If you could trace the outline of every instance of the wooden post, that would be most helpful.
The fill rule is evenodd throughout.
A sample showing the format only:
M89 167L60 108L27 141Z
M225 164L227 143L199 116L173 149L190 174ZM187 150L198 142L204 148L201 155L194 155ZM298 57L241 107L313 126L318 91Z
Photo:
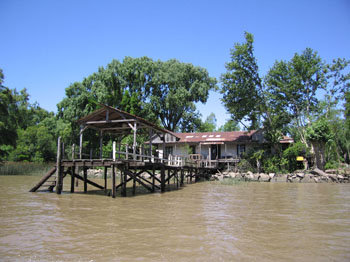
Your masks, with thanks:
M137 124L138 123L134 122L134 125L133 132L134 130L133 135L133 158L134 160L138 159L135 157L137 157L136 154L136 146L137 148L136 140Z
M76 159L75 158L75 144L73 144L72 147L72 160Z
M116 160L116 141L113 141L113 156L112 156L114 163Z
M101 129L100 134L100 159L104 158L103 157L103 132Z
M71 169L71 191L70 189L71 193L74 193L75 179L75 167L74 165Z
M155 171L155 167L153 164L152 171L152 192L155 192L155 174L156 176Z
M130 165L126 164L126 168L124 169L126 169L123 173L124 179L123 177L124 183L122 186L122 193L123 197L126 197L127 193L126 194L127 179L127 172L125 171L129 170L129 166Z
M165 159L165 133L163 133L163 139L162 148L163 152L161 162L162 164L164 160L162 159Z
M85 167L83 167L83 171L84 185L84 193L87 193L87 168Z
M121 143L119 143L118 146L118 159L121 159L121 153L120 155L121 151Z
M165 190L165 167L166 166L162 165L161 170L161 192L164 192Z
M124 171L122 167L120 170L120 177L121 191L121 195L123 195L123 190L124 186L123 188L124 178L124 173L123 175Z
M149 131L149 139L150 143L149 150L150 162L152 162L152 143L153 129L150 128Z
M63 175L61 163L61 137L58 138L57 153L56 171L56 192L57 194L61 194L62 189L62 185Z
M181 171L180 176L181 174L180 179L180 186L183 186L184 182L184 171L181 167L181 169L180 173Z
M126 160L128 160L128 156L129 152L128 148L128 144L126 144Z
M83 128L81 125L80 132L80 141L79 156L81 160L82 158L82 154L83 140Z
M209 164L211 168L211 145L208 145L209 149Z
M190 168L190 181L192 184L192 177L193 175L192 168Z
M112 198L115 198L116 196L116 177L115 170L115 166L113 163L112 168ZM105 185L106 187L106 184Z
M106 165L104 168L104 188L105 194L107 191L107 171L108 167Z
M136 168L132 171L134 171L133 174L132 178L133 176L133 187L132 194L135 195L136 191L136 172L137 172Z
M168 186L170 183L170 181L171 171L169 167L168 172L168 177L167 175L168 182Z

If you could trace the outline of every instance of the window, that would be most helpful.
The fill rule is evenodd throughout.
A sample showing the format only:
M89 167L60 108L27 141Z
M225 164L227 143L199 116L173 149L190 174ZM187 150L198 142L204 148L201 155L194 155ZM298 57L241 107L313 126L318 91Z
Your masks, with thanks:
M237 145L237 156L241 156L245 151L245 145L243 144L239 145Z
M168 156L173 154L173 147L171 146L166 146L165 149L165 153L164 158L168 158Z

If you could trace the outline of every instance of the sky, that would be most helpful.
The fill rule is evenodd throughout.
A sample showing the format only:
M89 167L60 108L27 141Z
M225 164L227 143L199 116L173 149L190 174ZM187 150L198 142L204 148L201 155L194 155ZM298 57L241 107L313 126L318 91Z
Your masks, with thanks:
M65 88L75 82L79 82L94 72L101 66L105 66L114 59L122 61L125 56L138 57L147 56L153 59L165 61L174 58L183 62L206 68L210 76L220 79L220 75L226 71L225 63L230 61L230 50L234 44L244 42L244 31L254 34L254 48L261 76L265 75L276 60L290 60L295 53L300 53L308 46L317 52L327 63L338 57L350 59L350 0L295 0L291 1L237 0L193 1L189 0L165 1L139 0L117 1L62 0L58 1L12 0L0 0L0 19L1 23L0 44L0 64L5 76L4 85L19 90L26 88L31 96L31 102L38 102L40 106L50 111L58 111L56 106L65 96ZM216 115L218 127L222 125L230 118L221 102L221 95L217 92L210 92L209 98L206 104L196 105L204 119L212 112Z

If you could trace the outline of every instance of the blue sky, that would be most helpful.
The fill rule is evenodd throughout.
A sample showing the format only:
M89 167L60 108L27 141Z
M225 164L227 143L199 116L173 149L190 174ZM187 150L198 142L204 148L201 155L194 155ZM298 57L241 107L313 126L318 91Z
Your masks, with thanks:
M189 0L171 1L90 1L86 0L34 1L0 0L1 39L0 44L0 65L5 75L5 86L18 89L27 88L32 102L36 101L44 108L51 111L56 111L56 105L65 95L65 88L96 71L99 66L105 66L113 59L121 60L126 56L136 57L147 56L155 60L167 60L172 58L206 68L211 76L219 78L225 70L224 64L230 59L229 53L234 43L244 41L244 30L253 33L255 40L255 54L263 76L276 60L289 60L296 52L301 53L307 46L316 50L323 59L329 62L334 58L343 57L350 59L350 0L268 1L193 1ZM216 114L218 125L222 125L229 116L221 103L219 93L211 93L208 102L204 105L197 105L204 118L212 112Z

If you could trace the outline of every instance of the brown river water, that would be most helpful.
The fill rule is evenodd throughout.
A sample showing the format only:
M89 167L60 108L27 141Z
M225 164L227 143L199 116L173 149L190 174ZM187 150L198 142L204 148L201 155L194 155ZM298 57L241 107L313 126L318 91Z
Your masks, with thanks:
M100 194L66 193L59 195L52 193L29 193L28 190L41 178L28 176L0 176L0 261L260 261L350 261L350 184L297 184L275 183L240 183L233 185L222 185L217 182L203 182L186 185L181 189L163 193L147 194L139 194L123 198L119 195L114 199ZM69 191L68 178L64 190Z

